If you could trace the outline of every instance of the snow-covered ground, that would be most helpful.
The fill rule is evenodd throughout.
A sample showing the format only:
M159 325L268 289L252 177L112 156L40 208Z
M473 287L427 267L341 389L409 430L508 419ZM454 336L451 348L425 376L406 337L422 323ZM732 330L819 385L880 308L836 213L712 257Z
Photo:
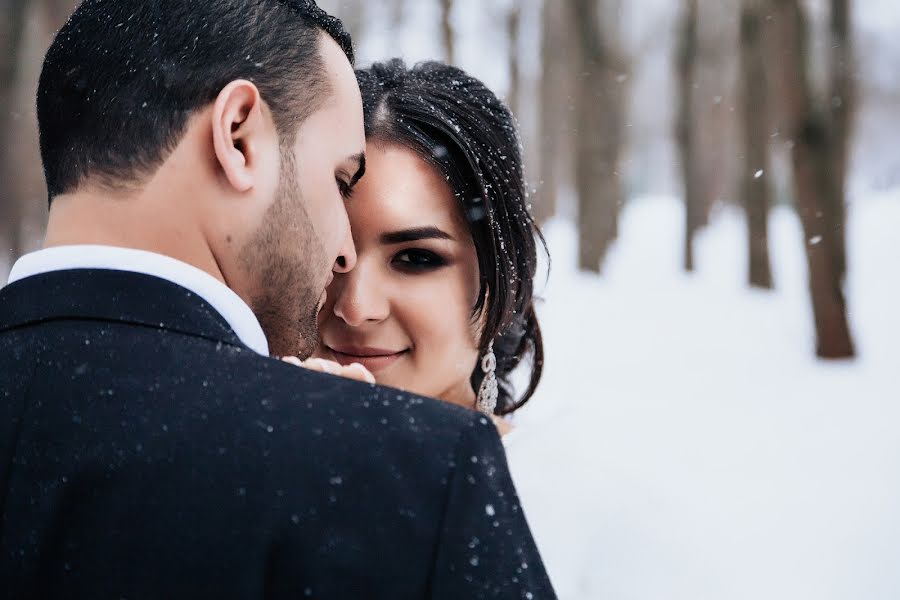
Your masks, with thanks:
M855 363L828 364L815 360L801 233L796 216L787 208L775 209L770 222L776 292L752 292L744 286L744 225L739 211L722 209L698 242L699 270L693 277L680 273L681 208L675 199L657 197L633 200L624 212L621 237L610 256L604 278L577 273L574 227L566 221L553 222L546 228L554 262L541 313L547 351L545 380L533 404L521 414L508 454L525 507L552 577L563 600L594 599L897 599L900 593L900 354L895 343L900 333L900 190L853 204L849 218L849 306L860 357Z

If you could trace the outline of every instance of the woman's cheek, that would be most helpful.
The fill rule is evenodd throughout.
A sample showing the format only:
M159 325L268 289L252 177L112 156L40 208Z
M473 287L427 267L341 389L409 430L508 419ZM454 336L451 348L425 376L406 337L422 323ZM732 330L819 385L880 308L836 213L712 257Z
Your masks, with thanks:
M464 293L457 284L456 278L433 276L428 280L424 277L407 285L400 296L396 315L418 352L419 358L445 354L454 354L465 341L459 334L467 328L471 309L464 297Z

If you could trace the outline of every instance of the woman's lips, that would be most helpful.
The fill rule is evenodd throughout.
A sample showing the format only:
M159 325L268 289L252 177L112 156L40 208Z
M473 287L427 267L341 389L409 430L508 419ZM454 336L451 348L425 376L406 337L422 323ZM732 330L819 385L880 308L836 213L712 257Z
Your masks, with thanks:
M336 362L344 366L354 363L358 363L362 365L372 372L382 370L391 365L408 352L408 349L397 351L375 348L353 348L341 347L340 350L328 347L334 356Z

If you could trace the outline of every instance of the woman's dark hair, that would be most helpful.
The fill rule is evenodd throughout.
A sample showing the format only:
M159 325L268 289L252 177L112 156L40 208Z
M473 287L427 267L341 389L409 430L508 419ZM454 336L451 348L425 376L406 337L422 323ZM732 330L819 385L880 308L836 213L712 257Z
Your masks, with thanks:
M536 271L538 242L545 243L529 211L521 149L513 114L483 83L455 67L436 62L423 62L409 69L399 58L356 71L363 99L367 140L405 146L436 167L445 176L464 214L477 252L481 283L473 317L485 324L479 346L483 353L493 340L499 393L496 415L509 414L524 405L533 395L542 375L544 346L533 302L533 283ZM530 382L523 395L516 400L510 375L527 354L531 360ZM483 378L479 362L470 378L474 390L478 390Z

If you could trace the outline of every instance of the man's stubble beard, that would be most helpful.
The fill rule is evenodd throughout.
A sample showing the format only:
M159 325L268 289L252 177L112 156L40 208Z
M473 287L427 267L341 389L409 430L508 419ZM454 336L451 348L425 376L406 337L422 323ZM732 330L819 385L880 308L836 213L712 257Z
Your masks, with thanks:
M270 354L278 357L295 356L305 360L314 352L319 340L318 319L319 305L327 275L320 272L327 263L324 249L306 211L301 188L297 180L293 152L282 149L280 181L274 202L267 211L259 228L251 241L241 251L241 260L244 267L255 281L257 286L251 306L269 342Z

